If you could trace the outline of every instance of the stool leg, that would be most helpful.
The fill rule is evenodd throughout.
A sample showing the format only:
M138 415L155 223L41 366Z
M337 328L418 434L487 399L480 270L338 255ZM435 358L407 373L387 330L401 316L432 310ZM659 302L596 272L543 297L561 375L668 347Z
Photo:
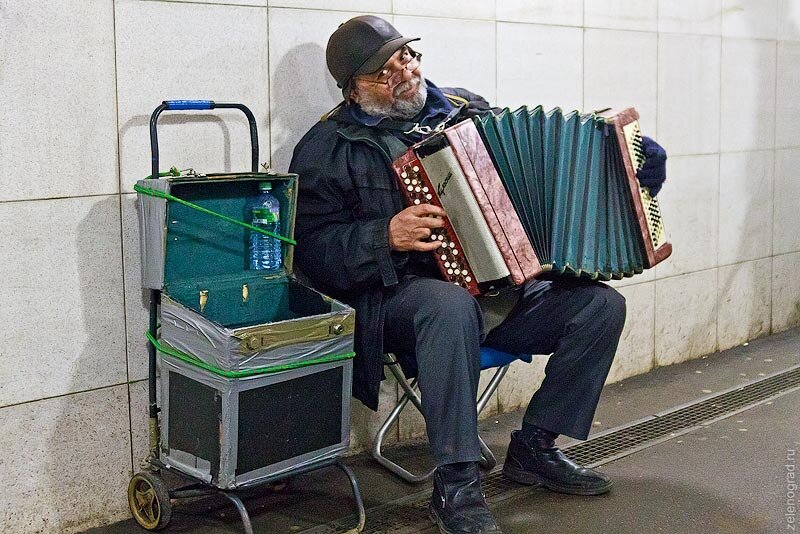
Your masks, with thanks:
M382 452L382 447L385 436L389 429L396 421L410 400L421 412L421 401L415 390L416 379L408 382L395 360L394 362L387 362L387 366L404 390L403 396L379 429L373 445L372 454L376 461L403 480L414 484L424 482L432 478L435 468L426 473L418 475L412 473L401 466L385 457Z
M499 386L509 368L510 364L499 368L497 370L479 398L477 405L477 413L480 414L487 405L489 400ZM478 438L481 450L482 459L478 462L484 470L490 470L495 467L497 462L494 455L479 434Z

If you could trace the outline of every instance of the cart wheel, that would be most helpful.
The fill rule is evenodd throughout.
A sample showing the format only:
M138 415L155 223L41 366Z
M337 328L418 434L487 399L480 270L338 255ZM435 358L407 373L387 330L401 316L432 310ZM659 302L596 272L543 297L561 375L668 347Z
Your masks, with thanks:
M168 490L161 477L146 471L137 473L133 476L128 486L128 502L132 515L139 525L145 529L153 531L160 530L167 526L171 518L172 509Z

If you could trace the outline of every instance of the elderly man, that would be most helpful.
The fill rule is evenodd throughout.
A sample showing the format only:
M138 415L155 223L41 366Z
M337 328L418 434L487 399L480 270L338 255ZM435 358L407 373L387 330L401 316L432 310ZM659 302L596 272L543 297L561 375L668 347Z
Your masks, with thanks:
M404 208L389 163L409 146L442 127L493 109L482 97L461 89L441 89L421 76L420 56L407 45L416 39L402 37L387 21L373 16L360 16L343 23L331 36L326 51L328 68L344 94L344 101L309 130L295 148L290 170L300 175L296 257L297 265L320 289L351 304L357 311L356 350L353 394L372 409L377 409L383 352L396 353L407 375L418 375L424 416L431 449L437 462L430 516L445 533L495 533L500 531L482 496L477 462L480 458L475 401L480 371L479 352L482 345L513 353L552 354L546 367L546 377L530 401L519 430L512 433L503 473L519 483L542 485L557 492L592 496L608 491L612 483L604 474L573 464L553 443L559 433L586 440L605 378L608 374L625 320L625 298L603 284L577 280L535 281L490 301L473 298L465 289L441 280L430 253L439 244L430 242L431 229L442 226L442 209L427 204ZM663 174L663 151L649 160L653 173ZM660 146L651 143L648 152L660 152Z

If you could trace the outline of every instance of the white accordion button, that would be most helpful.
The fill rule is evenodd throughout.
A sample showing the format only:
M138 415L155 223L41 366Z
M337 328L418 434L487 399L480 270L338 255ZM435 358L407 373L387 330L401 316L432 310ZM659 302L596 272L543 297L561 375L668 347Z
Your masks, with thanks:
M411 183L410 179L406 178L404 181L404 183L408 185L409 184Z
M415 186L415 192L419 193L420 191L421 193L421 189L418 185L416 188Z
M457 251L459 250L453 250L452 252L455 257L456 254L457 256L459 252ZM451 244L452 246L452 243Z
M418 180L416 179L412 179L411 183L413 184L411 185L416 185L418 184Z
M428 187L423 187L423 192L428 193L429 191Z
M451 266L450 262L445 262L444 264L445 268L450 268Z
M431 194L427 194L426 197L427 200L431 200L432 199L432 195Z
M438 234L437 238L440 240L443 240L444 239L444 235L442 234Z
M409 191L413 191L413 187L412 185L408 185L407 190Z
M406 172L405 171L401 173L401 178L407 178L407 176L408 176ZM408 183L407 181L406 183Z
M444 261L448 258L447 257L446 255L441 255L441 260Z
M450 248L454 248L455 247L455 243L454 242L450 242L449 244Z
M416 173L419 172L419 167L417 166L413 166L412 170Z
M465 280L469 283L472 280L470 276L466 276Z
M420 204L420 200L419 199L415 199L414 202L415 205L419 205Z
M447 273L450 275L454 274L453 273L453 269L447 269Z

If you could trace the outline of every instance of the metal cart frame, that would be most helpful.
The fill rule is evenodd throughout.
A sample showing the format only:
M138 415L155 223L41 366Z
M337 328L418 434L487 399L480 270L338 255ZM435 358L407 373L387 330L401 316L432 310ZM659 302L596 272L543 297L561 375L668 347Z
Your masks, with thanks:
M157 347L148 339L149 443L149 454L145 461L146 469L133 475L128 486L128 500L132 515L140 526L150 531L161 530L168 525L172 512L171 500L221 494L235 506L240 515L246 534L253 534L252 524L244 503L234 490L222 489L165 464L160 459L159 405L156 388ZM152 159L152 178L159 177L159 156L157 132L157 121L163 111L230 109L238 109L246 115L249 125L251 144L251 160L252 172L258 172L259 153L257 127L254 115L245 105L234 103L218 103L206 100L172 100L163 102L153 112L150 119L150 135ZM365 523L365 510L357 481L352 470L337 457L302 466L261 480L256 483L241 487L248 489L272 483L285 478L330 466L336 467L345 473L349 481L357 508L358 524L348 532L357 533L363 530ZM151 289L149 297L149 336L157 340L157 335L161 296L161 290ZM169 470L188 480L189 484L170 491L160 474L162 470Z

